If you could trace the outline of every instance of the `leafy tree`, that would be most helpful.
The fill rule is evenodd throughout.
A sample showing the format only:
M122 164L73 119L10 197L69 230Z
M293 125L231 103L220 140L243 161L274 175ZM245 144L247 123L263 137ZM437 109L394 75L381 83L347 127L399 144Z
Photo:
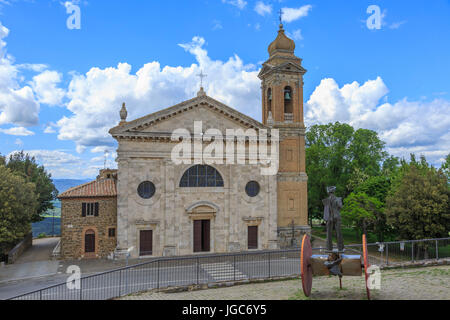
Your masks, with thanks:
M35 184L31 182L27 182L24 178L17 175L3 165L0 165L0 253L4 253L19 241L23 239L31 230L31 222L38 206L38 203Z
M32 221L37 222L43 219L41 215L45 213L49 209L53 209L53 205L52 201L57 197L57 190L52 181L51 174L47 173L44 167L37 164L35 158L21 151L10 155L8 162L5 166L10 169L15 173L18 174L24 178L29 182L33 182L36 186L36 196L37 194L39 204L35 213L33 214Z
M306 169L308 176L308 207L310 219L315 218L321 218L323 210L322 199L327 197L326 187L330 185L336 186L336 194L344 198L351 193L353 188L368 177L375 175L380 174L382 161L387 155L383 150L384 144L378 137L376 132L365 129L359 129L355 131L350 125L337 122L324 125L315 125L310 127L306 134Z
M358 129L354 134L350 145L349 146L349 150L351 157L351 162L352 168L357 168L367 175L372 176L379 174L381 167L380 165L387 156L387 152L384 151L384 142L380 140L376 132L368 129Z
M442 163L441 169L446 176L447 176L448 183L450 183L450 152L446 157L445 162Z
M365 233L370 230L374 230L377 224L377 221L382 214L383 209L382 204L379 200L373 197L369 197L366 193L361 192L359 193L351 193L348 197L344 199L343 207L341 211L343 222L345 224L353 226L359 239L361 236L360 232Z
M388 222L394 226L402 239L421 239L447 236L450 229L450 190L448 186L447 178L443 172L432 167L427 164L425 157L423 157L418 162L413 155L409 164L403 161L400 176L392 187L392 189L386 200L386 213ZM427 252L424 247L425 257Z
M6 163L5 157L3 157L0 153L0 166L3 165L7 164Z

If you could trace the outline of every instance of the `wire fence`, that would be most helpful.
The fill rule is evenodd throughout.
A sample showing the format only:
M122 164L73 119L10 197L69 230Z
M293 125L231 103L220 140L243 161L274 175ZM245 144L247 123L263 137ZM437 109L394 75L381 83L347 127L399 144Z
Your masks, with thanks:
M172 287L196 285L205 285L222 282L249 281L253 279L267 279L300 276L300 248L272 251L256 251L237 253L201 255L185 257L166 257L135 265L80 278L78 282L63 283L38 290L12 298L14 300L105 300L143 291ZM368 244L368 252L369 264L381 266L428 259L450 258L450 238L415 240L393 242L375 243ZM347 254L362 254L362 245L346 245L345 249ZM313 248L313 254L319 254L325 252L325 248Z

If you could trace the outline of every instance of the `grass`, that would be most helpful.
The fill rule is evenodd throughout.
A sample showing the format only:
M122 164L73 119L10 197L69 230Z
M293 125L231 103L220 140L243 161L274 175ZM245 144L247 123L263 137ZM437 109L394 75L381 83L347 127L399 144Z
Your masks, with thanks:
M350 228L341 228L344 244L348 245L349 244L361 244L362 242L362 235L361 237L357 237L355 230L356 229ZM326 226L313 226L312 229L312 234L321 238L326 238ZM372 243L377 242L377 240L376 235L369 233L367 236L368 243ZM333 242L336 242L336 238L334 234L333 238Z

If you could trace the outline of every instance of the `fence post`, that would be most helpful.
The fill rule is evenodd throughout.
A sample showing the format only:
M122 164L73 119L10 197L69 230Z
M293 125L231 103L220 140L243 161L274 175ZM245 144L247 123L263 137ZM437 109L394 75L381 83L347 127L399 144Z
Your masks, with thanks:
M121 297L121 293L122 277L122 270L119 270L119 297Z
M39 291L40 295L40 299L38 299L42 301L42 290Z
M82 294L82 290L83 286L82 288L82 282L83 278L80 277L80 300L83 300Z
M160 270L160 260L158 260L157 269L157 288L158 290L160 286L159 286Z
M197 285L199 285L199 257L197 257Z
M389 249L389 245L390 244L386 243L386 265L390 264L389 263L388 258L389 252L388 247Z
M411 249L412 247L412 261L414 261L414 242L411 243L412 245Z
M269 256L268 259L268 275L269 279L271 275L270 270L271 272L270 268L271 254L269 251L268 256Z
M435 241L436 249L436 257L435 255L437 261L439 259L438 250L438 240Z
M234 268L233 266L234 272L234 281L236 281L236 255L232 256L234 257L233 261L234 259Z

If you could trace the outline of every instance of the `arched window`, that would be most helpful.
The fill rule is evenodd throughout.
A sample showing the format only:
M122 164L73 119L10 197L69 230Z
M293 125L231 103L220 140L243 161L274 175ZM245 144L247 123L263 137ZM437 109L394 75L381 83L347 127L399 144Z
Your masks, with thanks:
M224 183L222 177L218 171L214 168L208 165L195 165L187 170L182 177L180 183L180 187L223 187Z
M293 113L292 100L292 91L291 87L287 86L284 90L284 113L288 113L291 114Z
M268 112L271 112L272 110L272 105L271 107L272 99L272 91L270 87L267 92L267 102Z

